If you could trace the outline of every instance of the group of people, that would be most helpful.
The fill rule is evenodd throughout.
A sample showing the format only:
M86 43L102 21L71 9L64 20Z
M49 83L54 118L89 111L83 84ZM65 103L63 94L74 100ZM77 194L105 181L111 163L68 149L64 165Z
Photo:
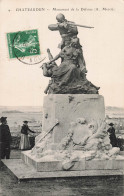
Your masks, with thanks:
M7 123L7 117L1 117L0 120L1 123L0 128L0 159L6 159L4 158L9 159L10 157L10 150L11 150L10 146L12 139L10 129ZM22 150L29 150L31 148L29 138L28 136L29 132L34 133L36 133L30 129L29 129L28 125L28 121L23 121L23 126L21 128L21 134L20 147L18 147Z
M10 149L11 139L11 135L9 127L7 123L7 117L1 117L0 120L1 123L0 128L0 159L6 159L4 158L9 159L10 157ZM22 150L29 150L31 148L29 138L28 136L29 132L34 133L35 133L35 132L31 130L28 126L28 121L23 121L23 125L21 129L21 133L20 148ZM111 145L113 146L111 147L117 147L118 145L117 139L115 133L115 128L112 126L115 124L111 123L109 124L110 128L107 131L109 135Z

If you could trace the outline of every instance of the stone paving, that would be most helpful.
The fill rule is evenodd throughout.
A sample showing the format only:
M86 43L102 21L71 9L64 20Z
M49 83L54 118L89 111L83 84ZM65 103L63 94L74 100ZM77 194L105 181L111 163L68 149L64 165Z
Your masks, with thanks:
M1 168L0 174L0 195L3 196L55 196L75 196L79 195L88 196L92 195L97 196L103 195L104 196L110 196L108 195L117 196L123 196L124 194L124 180L123 176L95 177L81 177L76 178L54 179L50 179L27 181L19 183L12 177L10 176L5 168ZM20 151L12 151L11 154L11 158L20 158Z

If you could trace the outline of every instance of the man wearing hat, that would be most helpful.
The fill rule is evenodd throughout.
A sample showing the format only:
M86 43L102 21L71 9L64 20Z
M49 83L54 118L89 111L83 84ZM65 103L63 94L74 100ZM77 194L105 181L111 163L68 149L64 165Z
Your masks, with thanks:
M8 159L10 158L10 149L11 135L9 127L7 124L7 117L1 117L0 120L1 123L0 128L0 158L3 159L5 158Z
M113 147L117 147L118 146L117 143L117 139L115 133L115 128L112 126L115 124L111 123L109 124L110 128L106 131L109 133L110 142L112 146Z
M23 125L21 129L21 134L20 149L23 150L29 150L31 146L30 147L30 143L28 135L29 132L34 133L35 133L35 132L29 129L28 125L28 121L23 121Z

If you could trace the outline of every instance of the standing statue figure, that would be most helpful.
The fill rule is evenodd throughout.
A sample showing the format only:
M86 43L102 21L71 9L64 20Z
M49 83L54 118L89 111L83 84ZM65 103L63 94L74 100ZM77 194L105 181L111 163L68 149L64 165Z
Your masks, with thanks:
M57 24L52 24L47 27L52 31L59 31L60 34L62 38L62 41L60 47L61 49L65 47L65 46L70 44L71 40L72 39L77 37L78 31L77 26L73 26L71 25L75 23L74 22L70 22L66 20L64 15L62 14L58 14L56 17L56 18L58 22Z
M87 72L86 68L86 64L84 59L83 54L82 46L80 45L79 38L77 36L78 32L77 25L73 22L68 21L66 20L64 15L62 14L58 14L56 17L56 18L58 22L57 24L52 24L48 26L49 30L54 31L59 31L60 34L62 38L62 41L60 45L59 43L59 48L63 49L66 46L70 45L74 45L76 44L80 50L81 51L79 56L78 58L80 63L80 67L81 71L83 71L85 73Z

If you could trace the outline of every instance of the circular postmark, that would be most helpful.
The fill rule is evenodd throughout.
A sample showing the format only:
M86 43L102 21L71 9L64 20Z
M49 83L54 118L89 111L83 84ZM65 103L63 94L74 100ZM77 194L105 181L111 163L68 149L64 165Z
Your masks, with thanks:
M22 31L16 32L13 38L13 42L12 45L13 53L14 57L18 59L21 62L25 64L32 65L38 64L42 62L46 57L42 55L41 54L40 50L40 46L38 38L38 34L37 30L31 30L27 31Z

